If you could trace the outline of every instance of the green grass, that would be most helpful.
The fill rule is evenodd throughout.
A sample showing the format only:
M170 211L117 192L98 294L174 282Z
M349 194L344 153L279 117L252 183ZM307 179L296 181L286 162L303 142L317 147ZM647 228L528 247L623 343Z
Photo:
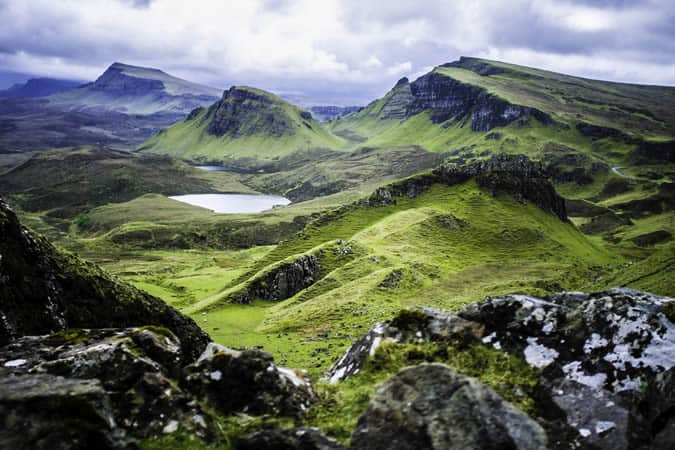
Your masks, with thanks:
M251 93L265 100L254 99L238 100L228 97L208 109L204 109L196 115L163 130L139 147L140 150L191 158L201 158L210 160L247 159L270 160L276 157L287 155L293 152L313 148L324 148L339 149L345 146L343 140L327 132L315 120L302 118L300 109L272 94L261 90L247 87L237 87L233 90ZM215 108L221 104L238 112L228 112L237 124L236 135L215 136L207 131L209 125L214 119ZM274 126L279 126L284 131L280 132Z
M335 385L330 385L324 382L318 386L322 401L310 409L307 420L311 425L319 427L328 434L334 436L344 442L348 441L359 417L365 410L378 385L391 377L404 367L426 362L442 362L460 373L477 378L494 389L503 397L528 414L535 414L534 397L538 374L537 370L529 366L523 359L480 345L465 346L456 344L399 344L385 343L379 347L374 356L368 359L358 374Z
M595 275L612 273L622 260L603 247L602 242L589 240L574 227L531 205L519 203L506 196L495 198L480 190L473 181L463 185L450 187L437 185L415 199L399 198L397 205L382 207L351 207L333 217L307 227L300 236L281 243L250 266L221 293L192 304L185 311L208 324L207 329L218 341L235 346L261 345L267 349L278 351L285 362L319 375L356 338L376 322L390 317L403 307L414 305L433 306L452 309L486 296L516 292L538 294L561 289L592 289ZM289 299L278 303L257 303L252 306L230 305L226 303L232 294L282 261L310 252L317 254L319 248L323 248L325 267L318 282ZM333 249L345 245L335 243L338 239L351 243L352 255L336 259ZM457 229L445 228L440 219L451 215L464 221L467 226ZM249 332L231 332L242 313L256 318L245 327ZM393 271L401 271L401 281L393 287L383 287L383 282Z

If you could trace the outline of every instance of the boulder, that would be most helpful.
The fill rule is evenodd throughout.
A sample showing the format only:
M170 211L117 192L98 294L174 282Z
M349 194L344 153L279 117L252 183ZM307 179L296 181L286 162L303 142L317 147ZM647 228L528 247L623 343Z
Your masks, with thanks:
M29 336L20 338L0 350L0 423L5 423L0 436L0 448L125 448L132 445L134 439L161 433L173 423L202 437L207 437L211 434L208 428L211 418L201 410L192 397L180 390L172 376L180 372L180 341L167 330L149 327L125 329L71 330L47 336ZM43 434L51 437L43 442Z
M500 397L493 391L476 380L456 373L445 365L434 363L427 363L403 369L379 388L358 422L351 439L352 449L382 450L463 449L515 449L530 450L547 449L547 440L544 430L535 422Z
M198 397L204 399L216 410L224 414L239 412L256 415L266 414L301 417L309 406L317 399L309 381L291 369L276 366L271 355L262 351L250 350L239 352L224 348L213 346L207 349L208 354L192 365L186 367L181 384L184 388Z
M414 343L439 342L485 345L521 358L541 372L536 401L537 418L551 437L550 448L582 448L586 446L605 449L658 448L661 442L671 442L675 411L673 372L675 364L675 326L669 313L675 304L674 299L624 288L595 293L565 292L542 298L520 295L490 298L452 312L421 308L402 311L394 320L376 325L362 338L353 344L329 371L328 378L334 383L358 373L366 359L374 353L382 342Z

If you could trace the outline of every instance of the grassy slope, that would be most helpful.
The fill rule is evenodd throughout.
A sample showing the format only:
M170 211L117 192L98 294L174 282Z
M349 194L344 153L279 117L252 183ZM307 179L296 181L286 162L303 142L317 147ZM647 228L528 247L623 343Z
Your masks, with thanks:
M610 272L621 260L585 237L573 227L529 204L521 204L508 197L493 198L471 183L452 187L436 186L416 199L400 199L397 205L384 207L354 207L345 214L322 225L309 226L299 237L283 242L269 252L257 253L253 264L243 262L216 284L222 291L203 292L190 299L165 297L199 320L217 341L235 347L260 345L276 354L281 363L310 369L314 373L321 373L348 344L376 321L389 317L401 307L419 305L453 308L484 296L512 292L542 293L550 289L593 287L593 276ZM290 299L279 303L259 302L243 306L223 303L230 293L239 289L257 273L281 261L312 251L323 247L322 280ZM162 288L176 279L173 275L153 271L133 280ZM468 224L460 229L447 229L442 222L444 216L455 216ZM400 282L381 287L383 280L400 271ZM123 271L111 264L113 271L124 275ZM350 248L343 256L337 250Z
M329 148L338 149L344 146L342 140L324 130L318 123L311 119L304 119L300 116L301 110L271 93L248 87L238 87L237 89L249 90L270 99L273 105L269 107L270 114L285 115L290 121L293 134L276 137L266 129L245 129L245 134L239 138L213 136L207 133L208 120L203 120L210 111L204 110L190 120L182 121L154 136L141 146L142 150L177 156L213 160L221 160L231 158L253 158L262 160L287 155L293 152L313 148Z

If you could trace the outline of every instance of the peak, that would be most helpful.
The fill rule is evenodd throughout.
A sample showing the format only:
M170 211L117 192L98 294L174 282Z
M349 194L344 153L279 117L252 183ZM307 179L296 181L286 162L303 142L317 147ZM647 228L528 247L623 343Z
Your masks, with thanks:
M402 85L405 85L409 83L409 79L406 77L402 77L402 78L398 80L394 87L394 88L398 87Z

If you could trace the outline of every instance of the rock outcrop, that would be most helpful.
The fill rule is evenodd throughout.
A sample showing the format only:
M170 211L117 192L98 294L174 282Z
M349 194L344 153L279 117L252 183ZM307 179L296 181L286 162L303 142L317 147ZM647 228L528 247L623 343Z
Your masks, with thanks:
M0 349L0 448L33 449L132 449L138 439L177 432L188 433L208 441L218 435L217 414L225 416L240 412L251 414L268 414L299 418L316 396L309 382L289 369L275 366L270 355L260 352L237 352L211 343L196 363L186 366L182 364L180 340L168 330L155 327L122 329L69 330L51 335L23 337Z
M454 123L469 124L472 131L485 132L497 127L505 126L517 120L527 120L531 117L547 125L553 122L550 116L534 108L513 104L490 93L478 86L464 83L449 76L433 71L410 83L407 78L402 78L382 100L379 108L371 111L381 120L404 120L421 113L428 113L432 123Z
M201 398L205 398L216 410L223 414L239 412L256 415L267 414L300 418L311 404L316 400L316 396L309 382L302 373L274 365L271 354L255 350L239 352L211 343L204 356L196 363L186 368L182 384L191 392Z
M203 121L208 123L206 130L208 134L219 137L227 136L233 138L262 134L278 138L285 136L291 136L295 134L294 123L285 110L283 102L269 94L249 88L233 87L223 93L221 100L209 107L207 114L203 117Z
M351 438L351 448L361 450L428 450L498 449L543 450L548 448L546 434L536 422L499 397L494 391L476 380L456 373L445 365L434 363L426 363L402 370L378 388L367 409L360 418Z
M287 299L304 289L308 287L318 280L319 274L319 263L318 258L314 255L304 255L289 263L284 263L275 268L252 282L242 291L237 294L234 300L239 303L249 303L255 299L274 300L274 301Z
M452 312L429 309L410 310L401 313L393 321L376 325L347 351L331 370L328 376L334 383L358 372L367 358L384 342L420 343L429 342L461 342L469 345L484 345L521 357L530 365L541 370L538 404L538 419L549 434L550 448L574 448L579 446L605 449L668 448L674 444L672 431L675 407L671 392L675 362L675 328L671 313L675 300L629 289L615 289L594 294L578 293L559 293L543 299L519 295L487 299Z
M94 265L59 251L41 237L34 235L22 225L7 204L0 200L0 345L5 344L21 336L46 334L69 328L97 328L154 325L168 328L179 338L182 348L181 357L188 362L194 360L204 349L210 339L193 321L158 299L112 277Z
M530 161L526 156L500 154L486 160L463 165L444 165L431 172L412 177L377 189L368 200L368 204L374 206L391 204L395 203L397 197L405 196L413 198L430 188L433 184L442 183L450 186L460 184L474 178L481 187L488 189L491 195L507 194L512 196L519 201L530 201L543 210L554 214L565 222L567 218L565 202L548 180L543 165L539 162Z

